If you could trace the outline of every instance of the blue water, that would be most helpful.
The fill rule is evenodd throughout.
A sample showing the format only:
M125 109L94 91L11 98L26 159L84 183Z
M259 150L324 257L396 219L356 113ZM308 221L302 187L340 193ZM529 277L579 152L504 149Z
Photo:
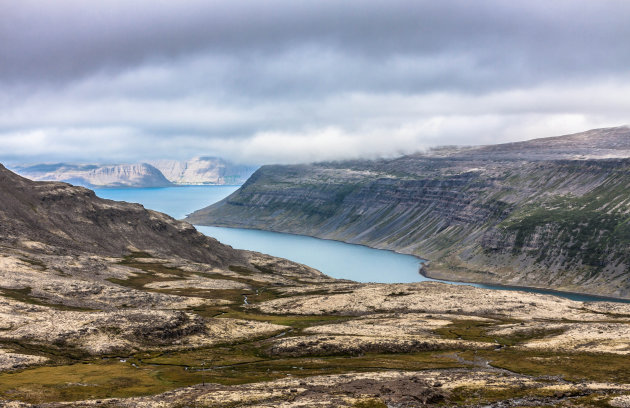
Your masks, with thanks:
M198 209L205 207L226 197L238 189L241 186L178 186L174 187L154 188L115 188L93 189L99 197L120 201L124 201L143 204L146 208L159 211L167 214L177 219L181 219Z
M363 246L303 236L266 231L216 227L196 226L198 230L205 234L216 238L220 241L239 249L247 249L289 259L315 268L333 277L365 282L394 283L407 283L428 280L418 273L421 260L413 256L399 254L389 251L377 250Z
M419 267L422 261L416 257L352 244L303 236L265 231L231 228L196 226L199 231L235 248L251 250L289 259L315 268L332 277L363 282L394 283L407 283L433 280L419 275ZM178 187L152 188L95 189L96 194L101 197L115 200L141 203L147 208L166 213L178 219L184 218L187 214L225 198L236 190L239 186L179 186ZM479 284L466 284L478 287L499 290L517 290L535 293L551 294L574 300L585 301L617 300L570 293L556 292L550 290ZM454 284L465 284L467 283L447 282ZM619 300L626 303L630 301Z

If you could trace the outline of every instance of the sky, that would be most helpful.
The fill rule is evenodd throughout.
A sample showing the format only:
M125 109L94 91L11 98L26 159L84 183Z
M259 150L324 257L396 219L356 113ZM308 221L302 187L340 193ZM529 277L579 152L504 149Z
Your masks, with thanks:
M220 156L240 163L265 164L398 156L436 146L490 144L571 133L596 128L630 124L630 2L625 0L439 0L262 0L101 0L0 0L0 159L4 162L136 162L155 159L185 159L202 155Z

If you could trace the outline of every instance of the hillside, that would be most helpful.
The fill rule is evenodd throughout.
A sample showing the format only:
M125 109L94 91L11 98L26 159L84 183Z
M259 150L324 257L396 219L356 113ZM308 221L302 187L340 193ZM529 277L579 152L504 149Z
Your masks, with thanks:
M430 276L446 279L540 287L630 298L630 159L626 158L630 139L630 128L610 128L580 134L501 145L439 150L430 154L407 156L392 160L358 161L291 166L264 166L231 196L216 204L191 214L187 220L194 224L264 229L334 239L413 254L431 261L425 272Z
M530 406L624 406L630 399L630 377L626 368L630 349L630 304L601 302L588 303L532 293L490 290L431 282L392 285L359 283L333 279L307 266L255 252L235 250L197 232L191 225L137 205L100 199L89 190L57 182L33 182L0 167L0 406L16 408L57 408L80 407L140 408L223 407L361 407L522 406L524 401ZM352 180L370 173L342 171Z
M161 187L170 186L171 184L158 169L146 163L138 164L96 165L97 164L82 165L63 163L55 164L39 164L16 167L12 169L26 178L39 181L60 181L91 188L98 187Z
M94 192L85 188L57 182L34 182L9 171L0 164L0 241L6 246L28 248L42 248L46 252L70 254L77 253L87 253L108 256L121 256L133 251L146 251L167 256L180 256L194 261L214 263L218 265L226 264L230 258L239 259L239 253L196 231L192 226L161 213L145 209L142 205L108 200L97 197Z

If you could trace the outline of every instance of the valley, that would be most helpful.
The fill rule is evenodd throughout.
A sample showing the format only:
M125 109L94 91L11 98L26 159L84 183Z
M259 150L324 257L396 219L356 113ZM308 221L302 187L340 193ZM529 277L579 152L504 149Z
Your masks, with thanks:
M629 158L630 129L623 127L590 131L579 134L512 144L471 148L445 148L391 160L335 162L292 166L264 166L233 194L220 202L191 214L186 220L195 224L260 229L332 239L416 255L430 261L423 271L427 276L440 279L534 287L625 298L630 298L629 252L630 238Z
M525 292L492 290L433 282L373 284L331 278L308 266L256 252L235 250L201 234L190 225L141 206L97 198L90 190L52 182L33 182L0 168L2 233L0 279L0 404L9 407L224 407L317 406L322 407L509 406L529 405L578 406L627 406L630 390L626 367L630 350L630 304L574 301L559 297Z

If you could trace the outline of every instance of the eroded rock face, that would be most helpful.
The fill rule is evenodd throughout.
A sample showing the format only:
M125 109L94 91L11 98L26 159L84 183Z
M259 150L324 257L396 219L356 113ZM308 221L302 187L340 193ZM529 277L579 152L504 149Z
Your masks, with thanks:
M426 154L376 161L354 161L288 166L263 166L237 192L220 202L189 215L188 221L198 224L253 228L308 235L394 250L419 256L432 261L425 272L435 278L541 287L619 297L630 297L630 256L627 249L630 244L630 200L627 195L630 170L630 128L598 129L580 134L503 145L440 150Z

